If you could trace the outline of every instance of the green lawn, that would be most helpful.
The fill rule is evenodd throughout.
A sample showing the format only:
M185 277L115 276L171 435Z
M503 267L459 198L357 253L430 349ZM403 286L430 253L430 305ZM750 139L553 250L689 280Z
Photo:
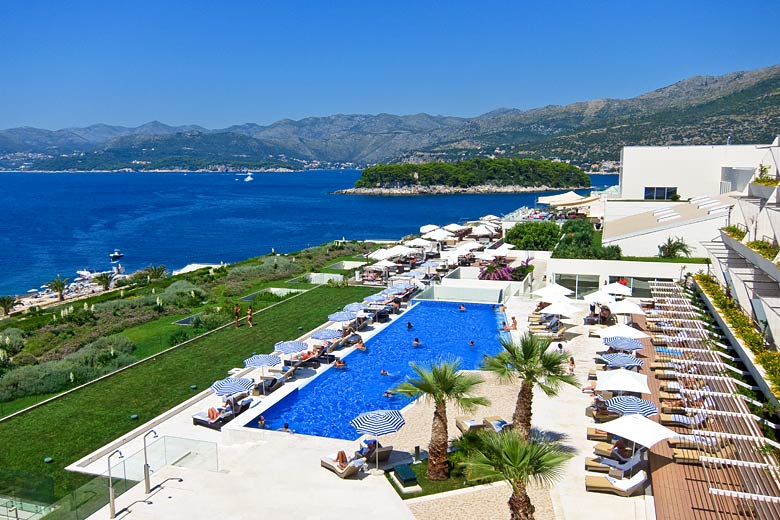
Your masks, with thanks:
M23 397L12 401L4 402L0 402L0 418L4 417L11 414L58 394L54 393L52 394L43 394Z
M88 481L90 477L64 471L65 466L138 426L139 422L130 420L130 415L138 414L143 423L193 395L190 385L196 384L199 391L206 388L215 380L226 377L228 368L243 366L242 360L253 353L269 353L276 341L293 339L324 322L328 314L337 310L347 303L361 299L377 290L360 287L334 288L323 286L289 299L255 316L255 327L227 328L186 346L157 356L145 363L122 372L0 424L0 489L6 483L2 470L19 471L53 477L55 484L55 497L61 497ZM54 463L45 464L43 460L46 456L54 458Z
M414 464L410 465L417 477L418 484L422 488L422 492L412 493L401 493L399 488L390 476L391 471L387 473L387 477L401 497L405 499L413 498L467 488L499 480L498 478L492 479L483 479L479 481L466 481L464 475L457 470L451 471L450 476L447 480L441 481L431 481L426 478L426 473L428 464L427 460L423 460L420 464Z

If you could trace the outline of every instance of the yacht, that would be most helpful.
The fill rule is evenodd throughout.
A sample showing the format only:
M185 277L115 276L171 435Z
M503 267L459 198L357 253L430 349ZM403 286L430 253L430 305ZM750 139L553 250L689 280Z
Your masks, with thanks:
M112 262L116 262L120 260L124 255L125 254L121 253L119 249L114 249L114 251L108 255L111 261Z
M251 182L254 180L251 172L247 172L247 173L244 179L244 182Z

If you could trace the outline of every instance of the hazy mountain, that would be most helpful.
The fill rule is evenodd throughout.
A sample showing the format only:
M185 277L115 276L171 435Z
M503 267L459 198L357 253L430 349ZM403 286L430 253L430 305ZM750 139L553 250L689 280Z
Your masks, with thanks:
M621 146L629 144L697 144L724 142L730 134L734 143L769 142L780 129L780 65L719 76L697 76L633 98L588 100L563 106L547 106L526 111L503 108L472 118L425 115L336 115L293 120L285 119L267 126L247 123L213 131L195 125L171 126L155 121L134 128L101 124L53 131L26 127L0 130L0 166L50 167L54 164L79 168L110 158L117 164L132 161L151 162L148 168L171 163L164 158L186 157L191 164L231 165L246 159L284 163L323 161L333 163L368 163L480 156L501 153L511 156L556 157L587 160L617 158ZM14 154L47 154L48 159L3 156Z

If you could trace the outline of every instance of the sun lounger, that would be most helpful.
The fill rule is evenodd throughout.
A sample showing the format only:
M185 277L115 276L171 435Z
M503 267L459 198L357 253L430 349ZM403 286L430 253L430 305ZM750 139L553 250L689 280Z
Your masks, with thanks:
M715 451L719 449L727 443L727 440L716 437L697 435L690 435L684 434L669 439L668 442L669 446L674 449L693 449L703 451Z
M354 459L348 463L344 469L340 468L336 460L336 454L335 454L324 457L321 458L321 466L333 472L341 478L344 479L357 475L360 471L365 461L362 459Z
M463 433L471 432L480 430L484 428L484 423L476 421L475 419L464 416L459 416L461 417L456 417L456 427Z
M660 413L660 423L667 426L675 426L684 427L689 429L700 428L706 424L708 417L705 412L700 412L692 417L685 415Z
M608 473L614 470L620 471L624 473L630 473L642 460L642 450L637 450L627 461L618 461L609 457L589 457L585 459L585 469L589 471Z
M727 459L733 459L736 455L736 450L734 445L727 445L716 451L705 451L694 449L673 449L673 460L678 463L683 464L688 464L697 465L701 464L699 457L704 456Z
M595 422L599 423L606 422L613 420L622 416L622 414L618 412L607 410L595 410L592 416Z
M647 480L647 475L644 471L640 471L632 477L628 479L618 479L608 476L586 476L586 491L610 493L625 497L629 497L642 488L643 488Z
M590 426L587 430L587 439L592 441L605 442L610 442L612 438L612 434L598 429Z
M497 416L491 416L483 418L483 423L485 427L494 431L499 432L504 428L511 427L511 423L509 423L501 417Z
M222 427L235 417L232 412L222 413L213 421L209 419L207 412L198 412L192 416L193 425L203 426L215 430L220 431Z
M612 444L609 442L598 442L594 447L594 455L601 457L616 458L612 450ZM633 452L627 456L633 455ZM626 451L627 451L631 448L627 448Z

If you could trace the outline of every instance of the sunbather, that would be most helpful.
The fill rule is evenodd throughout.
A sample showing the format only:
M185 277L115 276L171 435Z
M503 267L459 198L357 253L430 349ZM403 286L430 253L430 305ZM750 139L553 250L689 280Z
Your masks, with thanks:
M627 447L622 439L618 437L616 437L612 445L610 452L613 457L623 462L628 461L631 456L631 450Z
M349 463L349 462L346 455L346 453L342 450L337 453L336 462L339 467L339 468L344 469Z

